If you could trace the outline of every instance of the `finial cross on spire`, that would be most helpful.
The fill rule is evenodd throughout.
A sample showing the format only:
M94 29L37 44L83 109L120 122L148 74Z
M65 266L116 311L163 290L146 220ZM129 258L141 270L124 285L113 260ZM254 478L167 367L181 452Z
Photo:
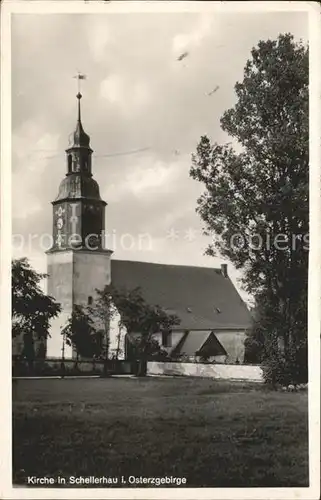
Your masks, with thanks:
M78 122L81 122L81 113L80 104L80 100L82 97L82 95L80 91L80 80L84 80L87 78L85 74L78 72L79 73L72 78L76 78L78 83L78 92L76 96L78 100Z
M87 78L87 76L85 74L78 72L79 73L72 78L76 78L77 80L78 91L78 95L81 96L80 87L80 80L86 80Z

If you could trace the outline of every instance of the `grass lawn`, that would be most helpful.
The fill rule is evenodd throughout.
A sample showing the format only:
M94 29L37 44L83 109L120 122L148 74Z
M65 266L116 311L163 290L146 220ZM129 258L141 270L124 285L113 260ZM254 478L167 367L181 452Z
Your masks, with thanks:
M96 476L128 476L161 477L165 476L186 477L188 487L247 487L268 486L275 487L308 486L308 393L288 393L270 392L262 386L192 378L113 378L109 379L80 379L18 380L13 387L13 484L26 484L26 476Z

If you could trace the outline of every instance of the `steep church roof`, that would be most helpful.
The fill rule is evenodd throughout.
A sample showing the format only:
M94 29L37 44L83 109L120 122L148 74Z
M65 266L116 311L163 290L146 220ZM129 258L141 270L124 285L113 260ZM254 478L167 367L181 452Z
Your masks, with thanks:
M142 290L143 297L149 304L162 306L169 314L176 314L182 321L175 329L197 330L222 329L245 329L251 326L251 316L246 306L228 276L224 276L220 269L201 267L159 264L143 262L112 260L111 267L112 285L119 289L125 289L130 290L139 286Z
M77 95L78 105L78 112L76 128L72 135L72 139L71 143L66 151L67 155L67 169L66 176L62 180L59 187L59 192L54 202L64 201L68 199L79 199L98 200L105 204L100 196L99 186L92 176L92 161L91 156L93 152L90 146L90 136L84 131L81 119L81 108L80 101L82 96L79 91Z
M59 191L58 195L55 200L56 201L67 199L72 199L76 198L79 199L84 198L97 200L101 200L98 183L91 177L80 176L76 173L72 173L65 177L61 182L59 187Z

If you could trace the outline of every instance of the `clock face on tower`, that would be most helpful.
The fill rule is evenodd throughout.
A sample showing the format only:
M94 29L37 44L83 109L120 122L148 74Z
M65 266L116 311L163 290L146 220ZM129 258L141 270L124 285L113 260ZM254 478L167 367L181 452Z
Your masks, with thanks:
M99 239L98 235L90 235L88 238L88 248L92 250L97 248L99 244Z

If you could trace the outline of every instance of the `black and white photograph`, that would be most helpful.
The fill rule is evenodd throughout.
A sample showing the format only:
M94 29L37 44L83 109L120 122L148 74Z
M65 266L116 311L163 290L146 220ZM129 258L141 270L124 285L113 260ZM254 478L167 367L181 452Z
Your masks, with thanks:
M2 349L8 382L10 450L2 455L9 461L7 498L88 498L199 498L251 498L319 498L320 476L320 242L320 74L310 77L316 50L311 32L321 14L317 2L228 2L32 1L3 3L1 125L3 154L1 162L2 331L7 347Z

